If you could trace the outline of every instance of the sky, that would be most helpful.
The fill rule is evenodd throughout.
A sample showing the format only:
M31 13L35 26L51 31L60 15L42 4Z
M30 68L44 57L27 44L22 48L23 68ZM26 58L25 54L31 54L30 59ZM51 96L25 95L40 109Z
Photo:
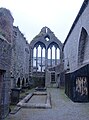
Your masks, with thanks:
M40 30L44 27L46 26L50 28L53 33L54 31L55 36L63 43L64 42L75 19L79 11L84 0L0 0L0 7L3 7L9 9L11 11L12 15L14 18L14 25L19 27L20 30L24 35L29 43L38 33L39 35Z

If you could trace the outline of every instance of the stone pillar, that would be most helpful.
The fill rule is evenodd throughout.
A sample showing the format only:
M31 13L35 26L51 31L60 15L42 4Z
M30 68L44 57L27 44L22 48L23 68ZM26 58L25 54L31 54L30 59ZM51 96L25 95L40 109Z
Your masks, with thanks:
M42 71L42 67L43 69L42 62L42 54L43 48L41 46L41 73Z
M36 47L36 71L37 73L38 65L38 47Z
M47 68L48 64L48 49L45 49L45 68Z
M33 56L34 58L33 53L33 49L31 47L31 73L33 73Z
M51 61L51 68L52 66L52 47L50 48L51 50L51 58L50 63Z
M57 48L55 48L55 65L57 65Z
M30 45L30 53L29 66L29 72L31 76L33 72L33 49Z
M5 8L0 8L0 32L1 36L4 36L5 38L5 39L3 38L2 40L2 37L0 37L0 42L1 46L0 47L1 47L0 52L0 56L1 54L5 56L1 57L0 58L0 70L1 70L3 71L0 71L4 73L0 73L1 74L0 77L0 90L1 94L0 92L2 99L1 97L2 101L1 99L2 102L0 104L0 120L2 120L2 117L5 117L9 111L10 96L11 80L11 55L12 57L11 49L12 51L11 46L12 45L8 43L12 43L13 35L13 22L14 20L10 12L10 11ZM5 50L2 51L3 47Z

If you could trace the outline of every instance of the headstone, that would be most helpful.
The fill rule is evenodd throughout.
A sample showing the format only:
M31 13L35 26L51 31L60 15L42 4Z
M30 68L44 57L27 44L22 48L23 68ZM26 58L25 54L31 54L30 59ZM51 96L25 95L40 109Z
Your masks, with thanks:
M11 90L11 104L16 105L19 101L20 94L21 88L14 88L12 89Z

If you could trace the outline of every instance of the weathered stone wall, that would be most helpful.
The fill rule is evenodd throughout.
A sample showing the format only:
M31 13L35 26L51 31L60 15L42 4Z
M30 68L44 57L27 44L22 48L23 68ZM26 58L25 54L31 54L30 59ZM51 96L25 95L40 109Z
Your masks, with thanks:
M31 51L31 57L32 57L31 60L31 64L30 66L33 66L33 67L31 67L31 73L35 72L34 71L33 68L34 66L33 65L34 60L32 60L33 57L32 56L35 56L33 55L34 49L35 47L36 49L36 56L34 57L36 57L35 61L36 59L35 71L38 72L37 68L39 68L39 65L42 66L42 63L44 66L44 70L46 68L47 71L44 73L46 73L45 77L46 75L45 80L45 84L46 86L50 86L51 84L51 74L50 70L54 68L53 67L56 65L60 64L62 60L63 53L62 52L62 46L63 46L60 40L58 40L54 33L47 27L43 27L38 35L31 41L30 45L32 49ZM43 48L45 49L45 53L42 53L40 58L39 55L38 57L39 53L38 48L39 44L41 48L41 52ZM57 51L57 49L59 49L59 53L58 54ZM43 61L43 63L42 62L40 64L39 60L39 58L41 62L42 61ZM52 48L54 45L54 50L52 50ZM49 48L51 52L49 55ZM44 54L45 54L45 57L41 56ZM57 55L58 55L59 54L59 56L60 56L58 59ZM53 57L53 56L55 56L54 60ZM49 67L51 68L49 71ZM54 54L51 53L54 52ZM48 57L50 56L51 58ZM53 71L55 70L51 70ZM44 58L44 61L43 60Z
M72 26L70 34L69 34L67 39L66 40L64 44L64 67L66 68L64 68L66 71L68 66L70 69L69 73L70 72L74 71L83 65L89 62L89 36L88 38L89 32L89 5L88 0L85 0L82 7L81 8L81 9L74 23L73 22L73 26ZM79 47L80 39L83 39L82 42L83 40L84 42L84 38L80 38L82 37L82 29L86 29L84 30L86 31L88 35L87 36L87 40L85 40L86 43L82 44L81 42L82 46L80 47L84 48L80 51L84 51L80 53L83 54L84 54L83 59L83 63L81 64L78 63L79 59L79 52L80 54Z
M68 96L71 99L76 102L88 102L89 100L89 0L84 0L84 2L74 22L66 39L64 43L64 49L63 47L64 53L64 71L66 72L65 77L65 92Z
M3 118L1 117L5 117L9 112L9 105L10 91L10 87L11 69L10 70L11 64L11 53L12 49L11 44L12 37L13 27L13 18L10 13L10 11L4 8L0 8L0 120Z
M0 33L6 38L8 42L11 42L12 40L13 24L13 22L14 20L10 12L10 11L5 8L0 8Z
M9 97L10 93L9 95L10 91L10 67L11 63L10 65L11 57L11 44L8 43L4 37L0 35L0 74L1 72L0 79L0 96L1 94L0 101L0 119L6 115L8 113L9 109L9 99L10 95Z
M48 70L46 70L45 82L45 86L48 87L52 86L51 85L51 72Z
M26 79L29 80L29 56L30 58L29 46L28 42L27 42L25 37L24 36L20 31L18 27L14 27L13 36L13 45L12 49L13 47L12 52L12 87L16 87L17 85L18 79L20 79L20 86L22 86L22 80L24 84L26 83Z
M53 67L48 69L46 72L47 76L46 74L46 87L47 85L47 79L48 81L48 86L52 86L53 83L51 83L51 73L54 72L55 72L55 78L56 86L54 87L64 87L64 81L65 83L64 79L65 81L64 77L64 73L65 75L64 70L64 65L61 61L61 63ZM50 77L50 82L49 79L49 75Z

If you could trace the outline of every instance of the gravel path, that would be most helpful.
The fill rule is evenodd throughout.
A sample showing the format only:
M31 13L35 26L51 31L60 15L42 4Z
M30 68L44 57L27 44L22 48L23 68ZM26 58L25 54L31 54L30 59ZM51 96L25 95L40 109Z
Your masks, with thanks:
M89 120L89 103L75 103L70 100L64 93L64 90L62 90L54 88L50 88L47 90L51 93L52 109L24 109L24 108L19 110L15 115L9 115L7 119L8 120Z

